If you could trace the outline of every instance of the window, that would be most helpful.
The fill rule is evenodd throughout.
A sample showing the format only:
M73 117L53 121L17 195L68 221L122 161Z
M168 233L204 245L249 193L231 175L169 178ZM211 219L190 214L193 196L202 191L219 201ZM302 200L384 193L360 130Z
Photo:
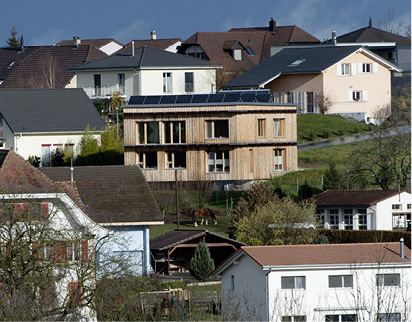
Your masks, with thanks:
M99 74L95 74L94 77L94 87L95 93L94 91L94 96L101 96L101 75Z
M254 151L253 149L249 149L249 170L251 173L254 172Z
M266 127L266 119L258 119L258 137L263 138L261 137L265 137Z
M361 92L359 91L353 91L352 94L352 100L355 101L361 101Z
M211 121L206 121L207 131L207 138L229 138L229 124L228 120L209 120Z
M229 152L230 151L219 151L215 152L209 152L208 158L209 172L228 172L230 171Z
M125 74L121 73L122 74L118 74L118 84L121 96L122 95L124 95L125 91Z
M400 204L392 204L392 210L402 210L402 205Z
M242 50L240 49L233 49L233 59L237 61L241 61L242 59Z
M376 320L380 322L398 322L402 321L402 318L401 313L379 313L377 314L377 318Z
M282 316L281 321L282 322L306 322L306 316Z
M298 103L298 92L288 92L286 93L287 99L287 103Z
M353 210L351 209L344 209L344 229L347 230L353 230Z
M350 74L350 65L349 63L345 63L340 65L340 75L345 76L349 76Z
M358 229L361 230L367 230L367 210L365 209L358 209Z
M358 321L357 315L355 314L343 314L339 315L325 315L325 321L328 322L347 322Z
M387 286L400 286L400 274L378 274L376 275L377 281L377 285L378 287Z
M403 229L407 228L407 214L393 214L393 229Z
M281 280L281 288L284 289L306 289L305 276L297 276L283 277L282 275Z
M44 144L42 145L42 149L41 166L44 167L49 167L51 164L51 159L50 144Z
M234 275L231 275L231 290L234 290L235 288L235 286Z
M279 171L286 170L285 163L285 150L283 149L274 149L274 169L275 171Z
M301 58L301 59L296 60L287 66L290 67L294 67L298 66L306 60L305 58Z
M284 130L285 119L274 119L274 137L285 137Z
M159 137L159 122L137 122L138 132L138 144L155 144L160 142Z
M371 64L369 63L363 63L362 66L362 73L371 73Z
M171 122L166 122L164 123L165 133L165 143L185 143L186 141L185 126L185 122L183 121L169 121Z
M351 275L329 275L329 288L352 288L353 286L353 276Z
M330 229L339 229L339 214L338 209L330 209L329 212L329 223Z
M175 168L186 168L186 152L184 151L179 151L175 152L167 152L166 155L166 168L170 168L168 169Z
M411 204L407 204L407 209L411 209Z
M308 92L306 93L307 109L307 113L316 113L317 101L317 92Z
M252 49L248 46L246 46L245 49L248 55L251 56L255 56L255 55Z
M356 101L354 102L361 101L367 101L368 99L368 92L366 91L349 91L348 94L348 101Z
M143 169L157 169L157 152L141 152L137 153L137 164Z
M171 93L172 91L172 74L170 72L167 72L163 73L163 92L166 93Z
M185 75L185 91L188 92L193 92L194 90L194 76L193 72L186 72Z

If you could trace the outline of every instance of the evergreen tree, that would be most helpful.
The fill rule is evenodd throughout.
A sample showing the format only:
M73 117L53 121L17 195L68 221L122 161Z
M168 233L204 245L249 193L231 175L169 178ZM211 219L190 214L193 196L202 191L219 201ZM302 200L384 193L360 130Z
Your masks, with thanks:
M16 30L15 25L10 32L10 36L7 40L7 44L9 47L16 48L21 46L21 44L19 40L17 38L18 31Z
M213 259L211 257L209 249L206 244L206 243L201 241L195 250L194 256L192 258L190 264L190 271L193 276L198 280L202 281L208 279L209 275L215 268Z

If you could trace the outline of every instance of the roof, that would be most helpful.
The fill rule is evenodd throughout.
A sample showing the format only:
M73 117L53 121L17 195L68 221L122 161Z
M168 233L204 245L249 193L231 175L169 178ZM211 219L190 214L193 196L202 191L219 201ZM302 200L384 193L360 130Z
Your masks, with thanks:
M135 54L133 57L131 51L115 55L93 62L86 63L76 67L71 68L71 70L76 71L98 70L115 69L134 69L172 67L201 68L207 67L212 68L211 64L207 61L196 58L169 52L148 46L143 46L135 49Z
M207 57L212 63L222 65L229 70L248 70L270 57L270 46L283 46L293 44L300 44L304 43L309 44L320 43L320 41L297 26L278 26L272 31L267 28L234 28L226 32L198 32L183 42L178 52L183 53L190 46L196 45L200 46L205 53ZM243 47L242 61L235 61L227 50L229 43L240 43ZM247 46L253 54L247 52Z
M8 76L15 68L20 62L22 60L31 54L40 47L27 47L23 50L20 48L14 48L8 47L6 48L0 48L0 81L5 80Z
M318 74L323 72L342 60L358 51L362 52L385 64L391 69L400 70L396 66L385 60L362 46L333 46L321 45L317 46L286 47L262 63L230 82L222 87L225 89L242 88L258 88L263 86L272 80L282 75L289 74L313 73Z
M315 203L318 207L335 206L370 206L394 196L398 195L400 193L398 190L362 190L344 191L328 190L312 197ZM405 192L407 190L403 190L400 192Z
M0 113L13 133L53 133L84 132L88 124L91 129L101 130L105 128L105 123L93 105L88 97L82 89L0 89Z
M265 246L243 246L226 261L219 266L211 275L216 275L220 274L236 260L243 255L247 255L263 268L285 267L314 266L349 265L403 263L410 265L411 257L411 251L408 247L404 246L404 255L406 258L401 259L400 248L400 243L395 242L389 243L365 243L343 244L327 244L287 245Z
M153 39L137 40L133 40L126 44L123 49L120 50L116 53L121 53L129 51L133 50L132 49L132 42L134 42L135 49L136 48L138 48L142 46L148 46L159 49L164 50L176 44L176 43L180 43L184 41L180 38L171 38L167 39Z
M48 177L55 181L62 182L66 190L71 197L86 214L95 221L101 224L126 225L159 224L163 224L163 218L151 192L149 187L139 166L122 166L96 166L74 167L74 183L70 182L71 174L69 167L59 167L41 168L40 171Z
M23 52L11 58L9 62L2 66L0 64L0 70L3 70L4 81L1 85L1 88L63 88L67 86L74 76L74 72L69 70L70 67L76 66L86 62L106 57L108 56L92 45L80 45L76 48L72 46L51 46L25 47ZM4 49L0 54L9 55ZM7 67L14 62L12 68ZM4 68L8 71L4 74Z
M99 39L81 39L81 44L84 45L91 45L97 48L100 48L113 42L121 46L123 46L123 44L115 39L116 38L101 38ZM63 40L56 44L58 46L72 46L73 44L73 40Z
M223 242L232 244L239 247L245 244L232 239L221 236L213 233L206 230L183 230L177 229L156 237L150 240L150 249L159 251L171 248L177 245L183 244L200 238L201 237L206 237L205 243L221 243Z
M0 149L0 189L1 193L13 194L34 193L56 193L60 190L59 186L26 161L19 155L14 152L15 151Z

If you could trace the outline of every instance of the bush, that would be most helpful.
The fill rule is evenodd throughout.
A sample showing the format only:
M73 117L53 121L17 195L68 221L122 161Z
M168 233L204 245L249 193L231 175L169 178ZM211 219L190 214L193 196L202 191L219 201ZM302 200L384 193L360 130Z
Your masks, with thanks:
M329 242L328 238L324 235L319 235L315 236L313 240L313 244L329 244Z
M35 167L39 167L41 162L41 161L40 157L36 156L34 156L30 155L27 160L31 165Z
M308 138L310 141L314 141L316 137L315 133L314 132L310 132L308 136Z
M355 126L353 129L353 133L356 134L358 134L360 130L358 126Z
M326 139L330 137L331 133L329 129L325 129L322 135L322 137Z
M339 129L338 131L338 135L340 136L344 136L344 132L343 129Z

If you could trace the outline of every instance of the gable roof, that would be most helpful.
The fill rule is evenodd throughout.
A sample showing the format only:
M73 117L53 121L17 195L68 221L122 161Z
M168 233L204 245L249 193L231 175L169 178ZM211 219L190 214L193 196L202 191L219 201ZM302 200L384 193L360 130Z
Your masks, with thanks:
M296 74L313 73L318 74L327 70L345 58L357 52L361 52L378 61L387 66L388 68L400 71L398 67L389 62L365 48L361 46L328 46L324 45L316 46L286 47L262 63L222 87L225 89L248 88L259 88L263 86L281 75L292 74ZM303 61L298 64L292 64L298 61Z
M91 129L101 130L105 128L105 123L93 105L88 97L82 89L0 89L0 113L13 133L53 133L84 132L88 124Z
M183 244L187 243L191 241L197 240L202 237L207 238L205 241L207 243L220 243L224 242L236 245L238 247L245 245L244 243L228 238L219 235L205 230L187 230L175 229L175 230L167 232L150 240L150 249L159 251L171 248L177 245Z
M155 68L171 68L176 67L199 68L212 68L210 62L192 57L173 53L147 46L143 46L135 49L135 54L133 57L131 51L115 55L96 61L87 63L71 68L71 70L76 71L99 70L111 70Z
M52 181L38 170L13 151L9 150L0 149L0 192L4 194L42 193L56 193L60 190L59 186Z
M48 177L57 182L61 182L71 197L86 214L95 221L103 225L154 225L163 224L163 218L142 172L139 166L122 166L96 166L74 167L74 182L70 182L71 176L71 172L69 167L59 167L41 168L40 171Z
M377 203L406 191L406 190L399 191L397 190L362 190L344 191L328 190L312 197L316 205L321 207L324 206L363 206L367 207L373 205Z
M100 48L111 43L114 43L120 46L123 46L123 44L115 39L116 38L102 38L98 39L81 39L81 44L84 45L91 45L97 48ZM73 45L73 40L63 40L56 44L56 46L69 46Z
M24 57L15 62L4 79L1 88L63 88L67 86L75 75L74 72L69 70L70 67L79 65L85 62L107 57L108 56L92 45L79 45L78 47L68 46L53 46L25 47L23 53ZM25 54L26 50L28 54Z
M163 50L165 50L171 46L175 45L177 43L181 43L184 41L180 38L170 38L168 39L151 39L137 40L133 40L126 44L123 49L120 50L116 53L121 53L129 51L133 50L132 49L132 42L134 42L135 49L136 48L138 48L142 46L147 46Z
M8 76L15 68L20 62L22 60L36 51L40 47L36 46L37 47L27 47L23 50L20 48L14 48L8 47L4 48L0 48L0 82L5 80Z

